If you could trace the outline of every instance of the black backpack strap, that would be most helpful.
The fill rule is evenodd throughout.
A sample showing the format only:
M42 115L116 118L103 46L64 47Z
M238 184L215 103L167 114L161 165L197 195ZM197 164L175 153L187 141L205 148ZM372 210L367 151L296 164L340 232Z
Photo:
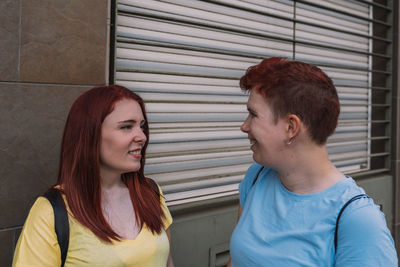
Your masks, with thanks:
M255 184L258 179L261 172L264 168L264 166L261 166L261 167L258 171L256 175L254 180L253 181L251 185L248 189L249 190L245 193L244 200L245 201L246 201L248 193L249 193Z
M54 215L55 232L56 232L58 243L60 247L61 255L61 267L63 267L65 263L66 258L69 244L69 226L68 215L66 210L65 205L59 190L52 188L43 195L43 196L47 198L53 207Z
M354 201L361 198L365 197L369 198L370 197L366 194L361 194L353 197L345 203L339 212L336 222L335 232L334 237L334 245L335 251L337 250L338 228L340 218L343 212L348 205Z
M264 168L264 166L261 166L261 167L258 172L255 179L253 180L252 185L250 188L253 187L257 180L261 172Z
M153 191L159 196L161 195L158 185L153 179L149 178L146 179L149 179L153 187Z

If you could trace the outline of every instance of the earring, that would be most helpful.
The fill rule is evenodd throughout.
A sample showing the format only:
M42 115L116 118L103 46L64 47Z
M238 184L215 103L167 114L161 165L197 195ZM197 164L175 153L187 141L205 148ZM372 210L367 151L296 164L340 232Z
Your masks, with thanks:
M292 144L294 140L294 137L293 137L289 139L290 140L285 143L287 146L288 146Z

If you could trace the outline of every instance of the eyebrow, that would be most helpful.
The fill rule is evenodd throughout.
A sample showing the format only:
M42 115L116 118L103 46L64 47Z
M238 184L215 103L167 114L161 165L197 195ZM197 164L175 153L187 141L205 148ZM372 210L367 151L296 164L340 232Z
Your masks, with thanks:
M129 120L126 120L118 122L119 124L128 123L134 123L137 121L135 120L131 120L133 119ZM145 121L146 120L142 120L141 123L144 123Z

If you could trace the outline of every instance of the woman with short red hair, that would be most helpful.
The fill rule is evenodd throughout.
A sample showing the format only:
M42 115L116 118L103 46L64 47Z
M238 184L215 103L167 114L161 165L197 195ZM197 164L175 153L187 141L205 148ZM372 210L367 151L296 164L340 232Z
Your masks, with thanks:
M69 229L67 241L66 255L61 253L64 246L58 241L62 235L55 231L55 214L49 200L43 197L38 198L31 209L17 244L14 256L13 266L99 266L173 266L170 250L170 227L172 220L159 187L153 180L144 176L145 154L149 138L149 132L144 103L140 96L121 86L113 85L91 89L80 96L72 106L65 126L61 149L59 173L57 183L48 192L61 193L68 216L66 224Z
M254 66L250 67L240 81L241 88L246 91L250 91L247 107L249 114L240 129L248 135L255 162L248 170L244 179L239 186L239 220L231 238L230 250L232 262L230 264L235 267L250 266L371 266L397 266L397 257L392 237L386 225L383 213L356 183L353 179L342 174L329 160L326 145L327 138L333 133L337 125L340 108L338 96L331 79L320 68L298 61L290 61L280 58L269 58Z

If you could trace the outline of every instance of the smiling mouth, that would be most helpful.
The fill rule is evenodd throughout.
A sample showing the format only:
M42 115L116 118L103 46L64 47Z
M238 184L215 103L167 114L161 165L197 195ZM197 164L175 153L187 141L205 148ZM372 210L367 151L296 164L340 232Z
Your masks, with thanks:
M132 150L128 152L128 154L135 155L141 155L141 150Z
M252 146L256 144L256 140L252 138L249 138L250 144Z

